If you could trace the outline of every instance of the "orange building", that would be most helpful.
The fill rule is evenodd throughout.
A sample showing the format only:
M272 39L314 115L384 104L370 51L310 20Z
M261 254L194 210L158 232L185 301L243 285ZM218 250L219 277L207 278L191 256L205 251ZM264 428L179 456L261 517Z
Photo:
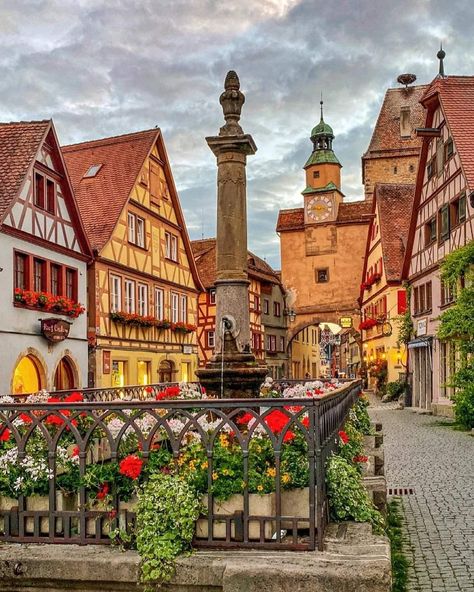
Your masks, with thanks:
M249 252L247 262L249 284L250 325L253 351L257 359L266 361L270 374L278 379L288 374L288 356L286 352L286 321L284 292L277 273L262 259ZM216 263L216 240L212 238L191 242L200 278L206 290L199 295L198 326L199 366L204 367L213 354L216 341L215 336L216 305L215 298Z
M341 317L349 317L355 326L359 320L358 298L368 227L372 216L370 201L345 202L341 189L340 164L332 148L334 137L332 128L325 123L322 112L320 123L313 128L311 135L313 150L304 167L306 176L306 187L302 193L304 204L301 208L280 211L277 226L280 237L282 280L284 287L293 294L292 312L296 317L289 329L289 340L308 326L323 323L339 323Z
M197 364L197 296L201 286L184 220L160 129L146 131L92 141L65 147L63 151L87 234L94 252L94 261L88 271L89 289L90 384L103 387L171 381L193 380Z

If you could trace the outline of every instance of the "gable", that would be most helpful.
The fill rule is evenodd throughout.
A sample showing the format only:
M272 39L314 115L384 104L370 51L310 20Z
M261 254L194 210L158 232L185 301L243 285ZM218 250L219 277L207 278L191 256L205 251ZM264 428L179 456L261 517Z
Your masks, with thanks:
M3 230L24 234L41 242L81 255L90 256L89 247L78 214L74 198L64 165L52 122L48 122L41 140L32 156L16 195L11 200L3 215Z

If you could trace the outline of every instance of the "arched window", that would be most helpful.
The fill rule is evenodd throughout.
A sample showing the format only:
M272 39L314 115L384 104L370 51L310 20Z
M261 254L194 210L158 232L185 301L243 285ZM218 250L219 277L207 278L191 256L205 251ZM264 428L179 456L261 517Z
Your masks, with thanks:
M12 390L13 394L36 393L46 386L42 382L40 364L36 357L30 354L22 358L17 365L14 372Z
M56 390L70 390L76 388L75 379L75 375L73 367L71 362L69 358L65 356L60 361L57 367L54 378L54 386Z
M167 360L163 360L160 364L158 372L159 372L159 382L172 382L173 380L174 366L173 362Z

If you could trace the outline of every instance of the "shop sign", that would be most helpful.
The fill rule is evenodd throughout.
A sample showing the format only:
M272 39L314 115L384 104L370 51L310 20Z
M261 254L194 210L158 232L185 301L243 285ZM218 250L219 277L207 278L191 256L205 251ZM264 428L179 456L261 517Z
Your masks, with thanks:
M51 319L40 319L41 325L41 333L48 341L52 343L56 343L60 342L68 338L70 328L70 324L67 320L50 318Z
M183 354L192 354L193 352L193 346L188 344L183 344Z
M339 320L339 324L341 327L342 328L352 328L353 323L352 321L352 317L341 317Z
M111 370L111 352L104 349L103 354L103 374L110 374Z
M417 322L417 336L423 336L427 334L427 319L425 318L423 319L419 319Z

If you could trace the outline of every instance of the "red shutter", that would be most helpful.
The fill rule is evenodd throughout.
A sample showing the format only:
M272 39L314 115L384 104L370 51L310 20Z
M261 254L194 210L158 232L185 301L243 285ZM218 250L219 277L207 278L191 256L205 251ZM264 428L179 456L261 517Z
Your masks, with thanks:
M407 310L407 295L405 290L399 290L397 294L397 298L398 312L399 315L404 314Z

